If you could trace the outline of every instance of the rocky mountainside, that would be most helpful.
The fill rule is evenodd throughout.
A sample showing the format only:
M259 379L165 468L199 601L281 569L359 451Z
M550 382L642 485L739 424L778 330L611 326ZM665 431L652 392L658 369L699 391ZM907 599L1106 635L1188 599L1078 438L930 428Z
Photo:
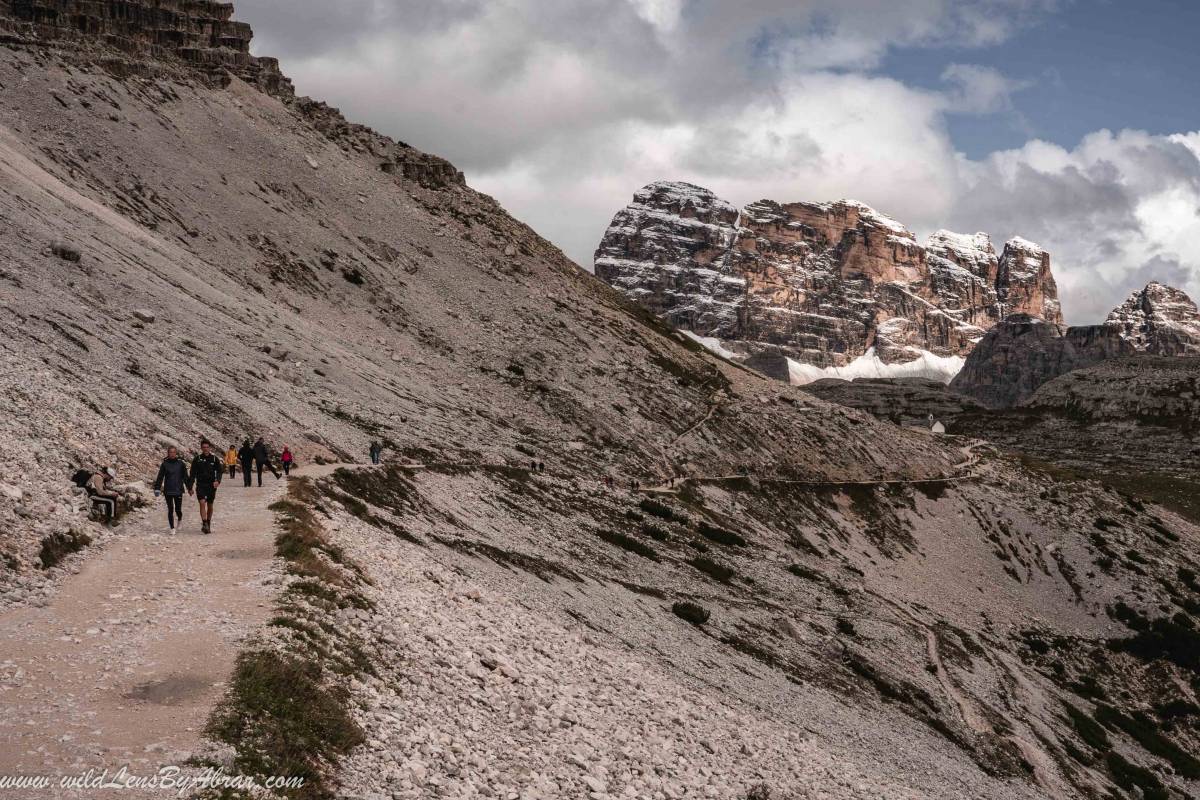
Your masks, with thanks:
M209 730L217 763L248 775L303 774L312 782L298 797L983 798L1166 797L1198 792L1195 667L1200 528L1180 516L1086 482L1063 482L958 442L875 421L712 355L577 266L465 181L453 165L347 121L332 107L292 94L285 80L262 80L241 45L205 34L226 4L97 0L86 3L4 3L0 72L0 439L10 466L0 478L0 590L4 605L42 604L97 549L114 545L107 530L87 520L68 480L74 467L114 463L124 481L151 477L165 443L262 435L308 464L319 458L364 462L369 441L384 441L391 464L290 483L275 544L284 577L270 624L247 648ZM929 256L876 214L847 205L761 212L761 227L794 236L794 246L763 240L801 263L822 263L807 279L853 296L906 295ZM970 318L913 301L934 328L969 340ZM194 34L211 53L195 60L172 44ZM113 673L112 694L127 697L137 676ZM831 316L830 328L868 326L861 318ZM21 680L6 659L0 681ZM50 559L64 542L82 551ZM700 226L721 226L718 206ZM780 279L807 280L780 265Z
M956 418L951 431L988 439L1048 463L1079 472L1102 476L1107 482L1163 499L1200 517L1200 357L1136 356L1107 359L1069 372L1043 384L1021 405L1002 411L970 411Z
M856 377L908 375L949 379L988 329L1009 314L1032 314L1057 327L1062 321L1049 255L1025 239L1012 239L998 258L987 234L963 235L939 230L922 247L903 225L855 201L779 204L765 199L741 211L702 188L682 183L658 182L637 191L631 204L617 213L595 253L595 274L671 323L718 344L736 358L796 363L790 374L800 383L826 375Z
M1154 282L1134 293L1099 326L1073 327L1064 330L1027 315L1014 315L992 329L974 350L951 386L957 392L968 395L993 408L1012 407L1030 398L1039 387L1058 376L1111 358L1138 355L1179 356L1200 354L1200 315L1194 302L1181 290Z
M804 391L829 402L861 410L881 420L887 420L896 424L929 428L931 424L930 417L946 426L964 414L984 411L984 406L971 398L949 390L947 386L939 381L917 378L881 379L859 378L851 381L839 379L823 379L804 385Z

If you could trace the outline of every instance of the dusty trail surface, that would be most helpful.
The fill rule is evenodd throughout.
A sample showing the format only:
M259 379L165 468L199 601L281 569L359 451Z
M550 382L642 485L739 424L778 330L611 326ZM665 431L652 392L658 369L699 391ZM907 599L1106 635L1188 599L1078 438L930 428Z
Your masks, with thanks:
M41 608L18 608L0 617L0 639L5 645L0 665L0 775L75 775L93 768L114 770L128 764L130 774L153 775L161 765L182 763L198 746L208 714L223 693L241 641L267 620L275 575L273 517L267 506L282 496L287 482L267 477L262 488L243 489L240 476L224 482L219 492L213 535L202 536L195 500L186 497L183 529L169 536L161 504L142 515L127 518L123 534L63 585L51 603ZM0 790L0 796L75 796L63 791ZM324 474L331 468L315 467L299 474ZM103 792L88 791L87 797L103 797Z

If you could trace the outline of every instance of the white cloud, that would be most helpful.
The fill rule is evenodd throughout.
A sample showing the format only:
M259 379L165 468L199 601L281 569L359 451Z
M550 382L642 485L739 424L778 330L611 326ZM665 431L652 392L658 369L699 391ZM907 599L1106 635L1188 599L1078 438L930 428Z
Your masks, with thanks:
M1009 113L1023 82L991 69L965 63L946 66L943 91L915 88L876 72L894 48L953 45L957 51L1000 43L1054 5L1056 0L561 0L348 0L239 0L238 15L257 24L256 51L278 55L300 90L342 106L348 116L458 163L472 185L488 192L585 266L609 219L644 183L668 177L701 184L734 201L854 198L879 207L922 233L940 227L991 231L998 239L1018 232L1052 248L1070 321L1092 321L1127 293L1130 283L1163 273L1196 289L1199 135L1163 138L1130 132L1094 134L1072 149L1038 141L973 162L956 152L946 130L947 115Z
M1009 78L994 68L976 65L955 63L947 66L941 76L942 80L951 84L955 89L949 96L949 110L961 113L991 114L1009 110L1013 107L1012 95L1030 86L1031 82Z
M1095 322L1131 291L1152 279L1173 283L1200 298L1200 138L1200 134L1157 136L1138 131L1098 132L1087 136L1072 150L1036 140L1019 149L995 153L979 163L960 161L962 182L950 220L967 229L973 223L1005 236L1019 232L1049 248L1065 299L1064 310L1070 322Z

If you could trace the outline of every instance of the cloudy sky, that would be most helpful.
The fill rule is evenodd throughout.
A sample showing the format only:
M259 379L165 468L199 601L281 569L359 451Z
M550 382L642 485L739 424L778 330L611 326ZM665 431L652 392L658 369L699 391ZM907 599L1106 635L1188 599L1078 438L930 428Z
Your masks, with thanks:
M589 269L592 252L613 213L642 185L658 179L687 180L741 205L764 197L781 201L855 198L898 218L922 237L938 228L989 232L997 243L1018 233L1051 249L1069 323L1092 323L1151 278L1174 284L1200 298L1200 58L1191 39L1200 27L1200 3L1167 0L596 0L238 0L238 16L256 28L255 53L278 56L300 91L341 107L348 117L457 163L473 187L486 191Z

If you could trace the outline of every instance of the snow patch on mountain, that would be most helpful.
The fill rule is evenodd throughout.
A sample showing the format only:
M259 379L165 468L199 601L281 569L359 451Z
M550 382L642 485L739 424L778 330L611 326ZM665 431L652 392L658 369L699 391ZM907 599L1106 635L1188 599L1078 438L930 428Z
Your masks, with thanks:
M845 367L819 367L788 359L789 371L792 385L800 386L823 379L832 378L850 381L862 378L925 378L949 384L965 364L965 358L960 356L941 356L922 350L915 360L901 363L887 363L880 358L873 347Z

